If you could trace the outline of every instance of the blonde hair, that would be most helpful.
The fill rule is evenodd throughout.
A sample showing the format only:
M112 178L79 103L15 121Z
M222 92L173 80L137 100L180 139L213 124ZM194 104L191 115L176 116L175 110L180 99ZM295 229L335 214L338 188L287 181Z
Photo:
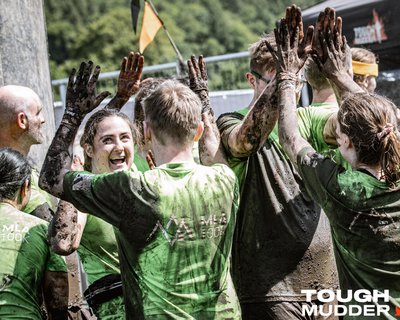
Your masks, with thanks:
M152 132L164 146L166 143L165 137L169 137L182 144L187 144L193 141L199 124L201 121L201 101L193 91L185 85L173 80L167 80L160 85L143 100L145 119L150 125Z
M250 69L262 74L266 71L270 71L271 72L275 71L275 66L273 58L267 47L265 43L265 39L271 44L273 48L277 48L276 47L275 37L273 33L269 33L271 34L266 34L262 37L256 42L252 44L249 48L250 58Z

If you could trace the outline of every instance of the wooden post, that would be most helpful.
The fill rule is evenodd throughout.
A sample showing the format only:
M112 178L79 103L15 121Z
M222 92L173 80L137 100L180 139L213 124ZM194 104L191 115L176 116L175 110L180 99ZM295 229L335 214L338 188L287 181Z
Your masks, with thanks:
M46 122L44 126L44 131L45 139L43 144L32 146L29 156L33 159L36 165L40 168L43 162L46 152L55 132L54 116L51 85L48 57L47 38L44 13L43 0L0 0L0 85L21 85L26 86L34 90L39 96L43 104L43 114Z

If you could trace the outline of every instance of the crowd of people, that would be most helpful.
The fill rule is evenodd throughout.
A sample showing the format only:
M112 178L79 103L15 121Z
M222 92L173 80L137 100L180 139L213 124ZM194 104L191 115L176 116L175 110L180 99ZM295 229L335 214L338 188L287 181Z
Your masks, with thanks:
M331 7L321 12L314 27L303 30L301 11L294 5L288 8L273 33L264 35L250 47L249 71L245 75L254 93L249 106L215 118L209 96L205 58L192 56L188 61L188 80L142 78L144 56L132 52L122 60L116 95L105 107L92 113L110 92L95 93L100 67L86 61L70 73L64 115L46 155L40 174L28 163L27 156L32 145L42 143L43 116L40 98L29 88L9 85L0 88L0 258L0 319L69 319L77 310L68 305L68 281L65 257L77 250L90 285L82 295L89 307L81 306L81 317L88 319L316 319L363 318L365 313L376 311L375 318L393 319L400 307L400 139L396 106L386 98L375 94L378 65L374 54L362 48L350 48L342 34L342 21ZM85 159L73 155L71 149L83 120L89 113L80 142ZM296 107L306 80L312 89L312 104L306 107ZM135 112L132 120L120 110L135 95ZM322 299L319 293L347 292L347 299ZM355 306L362 308L359 314L337 313L338 307ZM363 290L365 300L360 300L350 293ZM376 292L383 298L369 300L365 297Z

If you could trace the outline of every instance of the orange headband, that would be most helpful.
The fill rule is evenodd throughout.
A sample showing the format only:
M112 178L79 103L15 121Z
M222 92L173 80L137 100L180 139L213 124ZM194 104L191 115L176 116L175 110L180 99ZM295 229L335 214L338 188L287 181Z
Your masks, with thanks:
M364 62L354 61L353 59L352 63L353 71L354 74L363 75L375 76L376 78L378 75L378 65L376 64L362 63Z

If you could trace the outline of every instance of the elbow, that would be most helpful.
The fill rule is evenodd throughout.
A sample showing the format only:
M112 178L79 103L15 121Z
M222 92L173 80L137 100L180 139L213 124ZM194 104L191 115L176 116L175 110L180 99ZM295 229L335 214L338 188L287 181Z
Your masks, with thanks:
M66 239L62 240L60 240L52 241L50 239L51 247L52 251L59 255L66 256L70 255L71 254L77 250L77 246L75 246L72 244Z

